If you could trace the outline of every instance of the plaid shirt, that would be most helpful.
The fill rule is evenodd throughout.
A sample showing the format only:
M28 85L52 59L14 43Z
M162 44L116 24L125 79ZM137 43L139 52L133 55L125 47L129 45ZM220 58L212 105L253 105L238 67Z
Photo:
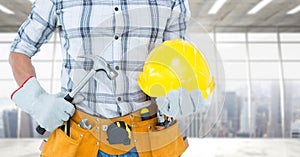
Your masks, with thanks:
M62 77L62 91L71 91L87 72L91 66L91 61L77 59L78 55L91 54L101 56L106 59L109 65L117 70L119 76L114 80L110 80L101 72L97 73L96 80L92 79L81 92L86 98L84 104L94 111L108 118L124 115L150 104L149 98L142 92L137 83L138 76L143 67L144 62L152 48L166 40L180 37L184 38L190 13L187 0L36 0L33 4L32 10L28 18L20 28L11 48L11 52L20 52L32 57L38 52L43 43L50 39L54 31L58 29L60 36L63 54Z

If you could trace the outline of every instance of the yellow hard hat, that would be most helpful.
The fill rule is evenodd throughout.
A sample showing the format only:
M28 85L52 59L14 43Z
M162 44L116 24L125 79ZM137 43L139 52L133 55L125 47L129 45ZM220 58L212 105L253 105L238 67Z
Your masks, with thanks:
M190 92L196 89L201 90L203 98L207 98L213 92L215 85L214 78L211 76L209 67L204 57L198 49L189 42L185 40L181 39L176 39L172 40L168 40L154 48L146 60L143 69L138 78L138 83L141 89L148 95L152 97L164 96L171 90L175 90L179 88L185 88Z

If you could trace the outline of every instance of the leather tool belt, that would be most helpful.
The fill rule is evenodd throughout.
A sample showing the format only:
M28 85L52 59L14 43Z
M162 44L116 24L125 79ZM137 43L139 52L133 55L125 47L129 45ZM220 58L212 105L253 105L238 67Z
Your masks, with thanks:
M99 150L112 155L118 155L123 154L135 147L140 157L179 157L186 149L187 145L184 141L180 133L177 122L164 130L156 131L154 128L157 122L157 118L155 117L142 121L139 110L137 111L125 116L109 119L105 119L89 115L78 110L77 109L71 120L71 134L69 138L60 128L53 131L42 149L41 157L96 157ZM108 139L107 131L110 125L119 122L123 122L130 126L130 131L128 131L130 141L125 144L111 144ZM92 125L91 131L82 128L78 125L83 118L88 118L88 124ZM156 113L156 109L149 110Z

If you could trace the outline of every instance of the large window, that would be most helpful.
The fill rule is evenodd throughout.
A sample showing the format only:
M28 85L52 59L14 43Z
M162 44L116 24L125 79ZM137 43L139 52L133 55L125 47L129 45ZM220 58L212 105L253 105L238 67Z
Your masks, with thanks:
M300 66L300 33L272 32L245 32L236 33L228 32L212 32L216 46L222 58L226 77L226 97L221 119L215 126L214 133L210 136L220 137L293 137L293 132L300 123L300 73L298 69ZM16 34L14 33L2 33L0 36L0 51L1 49L0 61L0 137L36 137L37 135L34 130L36 123L27 115L20 112L10 100L10 94L18 87L14 80L8 61L9 51L11 42ZM36 68L37 76L44 88L51 93L55 93L60 91L60 70L62 61L61 56L61 52L58 38L55 34L52 39L45 45L41 48L41 52L32 59ZM189 136L196 137L199 135L199 126L200 120L196 116L197 124L190 128L189 132Z
M297 69L300 65L300 57L299 53L300 37L300 33L270 32L265 33L257 32L245 32L239 33L220 33L216 32L216 45L223 59L226 78L226 98L224 106L222 121L222 126L219 126L219 130L226 133L218 134L218 136L249 137L292 137L293 129L295 130L295 126L299 126L300 115L299 108L299 97L296 93L299 88L300 74Z

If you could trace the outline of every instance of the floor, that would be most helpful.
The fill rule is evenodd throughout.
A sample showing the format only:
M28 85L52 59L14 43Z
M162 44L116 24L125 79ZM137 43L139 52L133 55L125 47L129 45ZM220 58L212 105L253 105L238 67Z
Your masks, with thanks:
M211 139L208 138L204 139L189 139L190 146L187 150L182 157L300 157L300 139L232 139L228 138L224 139Z
M300 139L228 139L220 139L212 138L198 139L194 139L190 138L189 141L190 145L186 152L181 157L300 157ZM41 142L41 139L0 139L0 152L1 156L6 157L39 157L39 146Z

